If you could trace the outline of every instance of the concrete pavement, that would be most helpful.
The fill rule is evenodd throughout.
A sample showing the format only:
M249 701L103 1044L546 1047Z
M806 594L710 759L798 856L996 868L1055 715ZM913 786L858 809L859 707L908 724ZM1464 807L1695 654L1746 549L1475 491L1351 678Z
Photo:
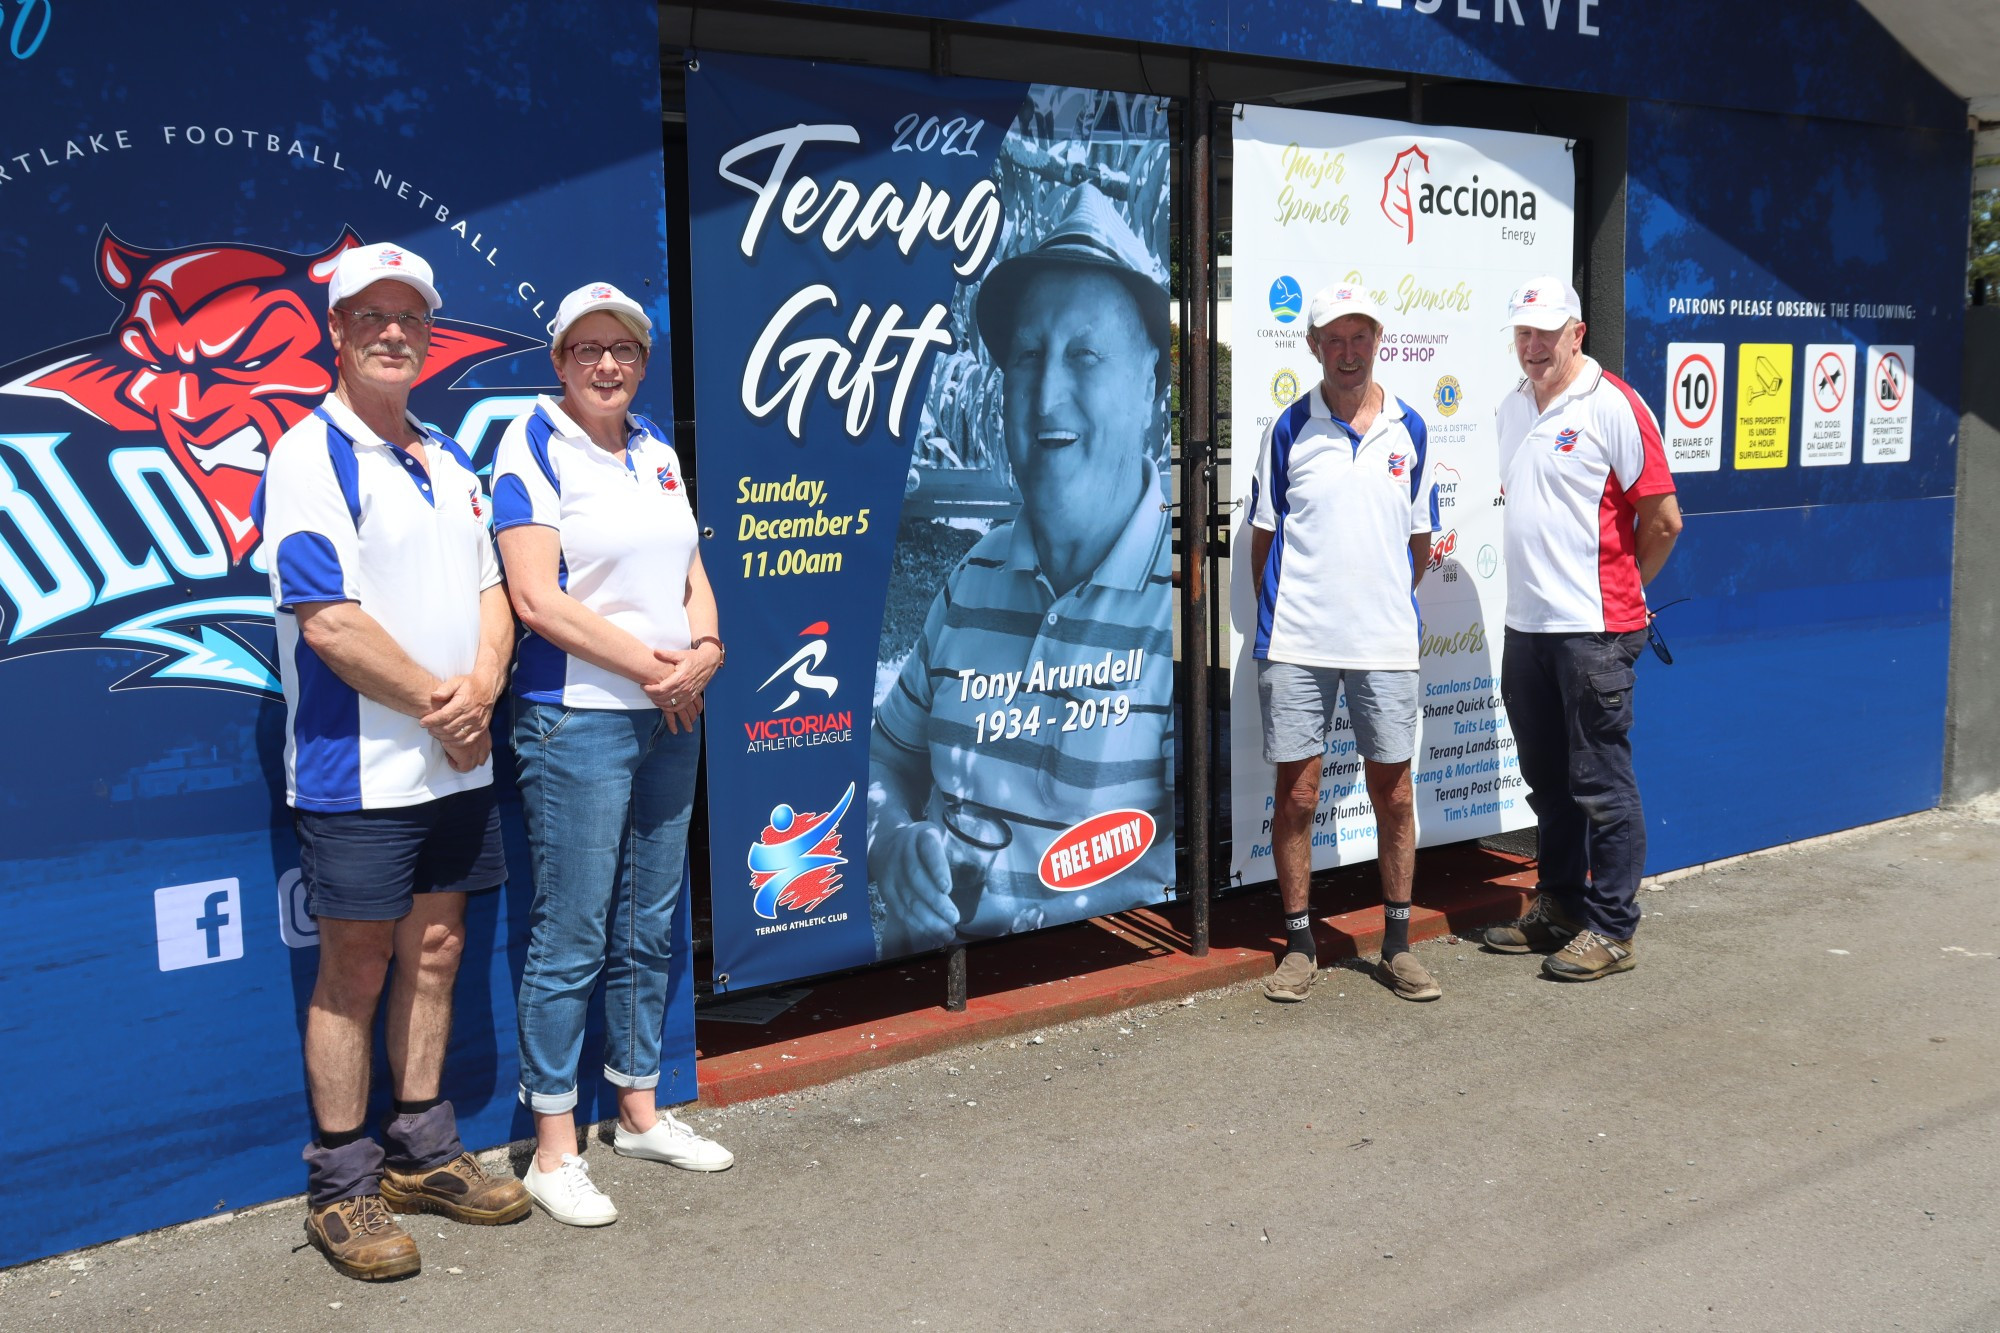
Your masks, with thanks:
M298 1203L158 1233L0 1274L0 1328L551 1330L620 1321L726 1329L1254 1329L1991 1330L2000 1327L2000 957L2000 809L1916 817L1794 852L1751 858L1647 892L1636 971L1586 986L1540 981L1536 960L1435 941L1418 948L1447 991L1435 1005L1402 1004L1353 966L1331 969L1305 1005L1270 1005L1251 984L942 1053L805 1091L692 1116L739 1155L736 1169L709 1178L628 1162L593 1142L588 1159L624 1217L604 1231L569 1230L540 1217L495 1231L411 1218L426 1259L420 1277L374 1287L339 1279L302 1240Z

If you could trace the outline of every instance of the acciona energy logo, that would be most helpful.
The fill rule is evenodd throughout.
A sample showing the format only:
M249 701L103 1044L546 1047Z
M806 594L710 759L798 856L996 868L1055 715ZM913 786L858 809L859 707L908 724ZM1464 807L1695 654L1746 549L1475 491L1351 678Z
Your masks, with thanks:
M1534 222L1538 212L1538 197L1532 189L1495 186L1490 181L1483 184L1475 171L1467 178L1432 180L1432 157L1420 144L1413 143L1397 153L1384 177L1379 207L1382 216L1404 234L1405 244L1415 244L1421 217L1435 217L1492 220L1504 222ZM1532 241L1532 234L1503 226L1500 239Z

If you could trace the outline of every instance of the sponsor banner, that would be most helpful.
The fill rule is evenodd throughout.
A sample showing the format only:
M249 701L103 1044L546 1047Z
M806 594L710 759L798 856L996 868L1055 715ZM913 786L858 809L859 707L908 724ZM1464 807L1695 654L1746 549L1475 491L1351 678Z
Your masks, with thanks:
M348 246L393 240L432 263L443 302L412 408L487 466L503 427L552 382L545 329L563 293L596 277L618 282L665 324L656 26L651 10L587 0L561 23L505 22L470 31L458 15L416 9L380 19L282 0L250 10L210 3L121 10L114 24L60 1L17 9L46 21L32 54L7 61L14 108L0 152L0 193L11 221L0 272L13 314L0 332L0 725L12 757L0 776L0 932L20 945L0 976L0 1058L53 1087L98 1087L119 1105L129 1132L109 1140L67 1117L17 1117L18 1188L39 1201L32 1228L0 1226L0 1266L299 1191L308 1119L297 1043L318 960L282 787L283 728L265 550L248 513L271 446L333 388L326 301L332 262ZM529 898L517 806L504 794L514 882L472 900L446 1091L474 1147L519 1137L529 1125L516 1103L514 996ZM682 968L662 1091L693 1096L691 990ZM641 408L671 421L667 355L657 356ZM188 1125L231 1125L226 1154Z
M694 296L705 559L730 645L731 668L711 685L708 748L716 989L766 984L1160 901L1172 883L1172 609L1165 495L1168 385L1169 104L1153 97L704 54L689 76L690 180L697 265Z
M1424 420L1440 521L1418 598L1421 613L1422 721L1414 764L1420 843L1432 846L1532 824L1497 684L1504 623L1503 513L1492 424L1495 405L1520 379L1503 327L1508 294L1531 276L1572 271L1574 169L1562 140L1521 134L1424 127L1340 115L1247 106L1235 122L1237 291L1271 294L1267 312L1238 301L1232 375L1237 513L1246 513L1256 447L1273 421L1299 394L1316 392L1321 372L1305 342L1312 293L1337 282L1365 288L1386 314L1375 380ZM1262 757L1262 724L1247 629L1257 622L1252 570L1247 559L1234 562L1231 595L1232 872L1244 883L1274 878L1269 825L1275 774ZM1317 868L1374 857L1375 827L1358 753L1343 705L1327 747L1312 855ZM1233 549L1249 552L1249 535L1239 528Z

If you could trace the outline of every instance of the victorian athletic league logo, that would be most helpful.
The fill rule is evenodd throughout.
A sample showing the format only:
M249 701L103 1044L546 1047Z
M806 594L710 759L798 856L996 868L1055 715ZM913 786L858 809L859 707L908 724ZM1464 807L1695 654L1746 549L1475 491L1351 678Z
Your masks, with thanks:
M782 751L851 740L853 735L852 710L792 712L805 703L831 703L839 687L838 678L820 670L828 654L829 622L815 621L798 632L805 641L758 686L758 693L768 692L777 700L768 717L744 723L750 753ZM815 701L811 695L824 695Z
M334 359L326 327L326 287L339 254L363 239L346 227L322 251L300 254L235 241L146 250L104 229L89 256L95 279L117 306L107 331L0 366L0 637L0 660L62 649L145 651L151 656L118 687L179 685L276 694L268 581L250 505L272 445L334 388ZM453 371L536 345L536 340L484 327L438 324L412 406L436 414Z
M1573 452L1579 436L1578 430L1574 428L1565 428L1556 435L1554 445L1554 452L1561 454L1567 454Z
M837 869L848 862L840 853L840 822L850 808L857 787L851 782L836 804L824 813L801 812L784 803L773 808L768 823L748 851L747 861L753 893L752 908L757 916L780 924L756 927L759 935L846 919L844 914L816 917L809 915L842 887L842 878ZM798 916L779 922L780 909Z

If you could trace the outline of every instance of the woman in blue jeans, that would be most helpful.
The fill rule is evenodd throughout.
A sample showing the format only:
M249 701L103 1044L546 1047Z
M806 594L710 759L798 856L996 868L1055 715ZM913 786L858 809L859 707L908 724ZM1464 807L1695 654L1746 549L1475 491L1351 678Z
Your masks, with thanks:
M651 322L639 305L610 284L595 282L568 294L556 313L551 352L564 393L509 426L492 472L495 525L513 607L525 629L512 682L516 708L514 739L535 883L528 954L519 997L521 1096L535 1114L536 1154L523 1182L534 1201L561 1222L585 1226L612 1223L617 1208L593 1183L577 1149L577 1074L588 1002L602 975L607 1029L603 1076L619 1089L615 1152L704 1172L725 1169L734 1157L656 1106L673 914L681 886L706 684L724 659L714 599L697 550L697 529L676 454L656 427L628 411L649 359Z

